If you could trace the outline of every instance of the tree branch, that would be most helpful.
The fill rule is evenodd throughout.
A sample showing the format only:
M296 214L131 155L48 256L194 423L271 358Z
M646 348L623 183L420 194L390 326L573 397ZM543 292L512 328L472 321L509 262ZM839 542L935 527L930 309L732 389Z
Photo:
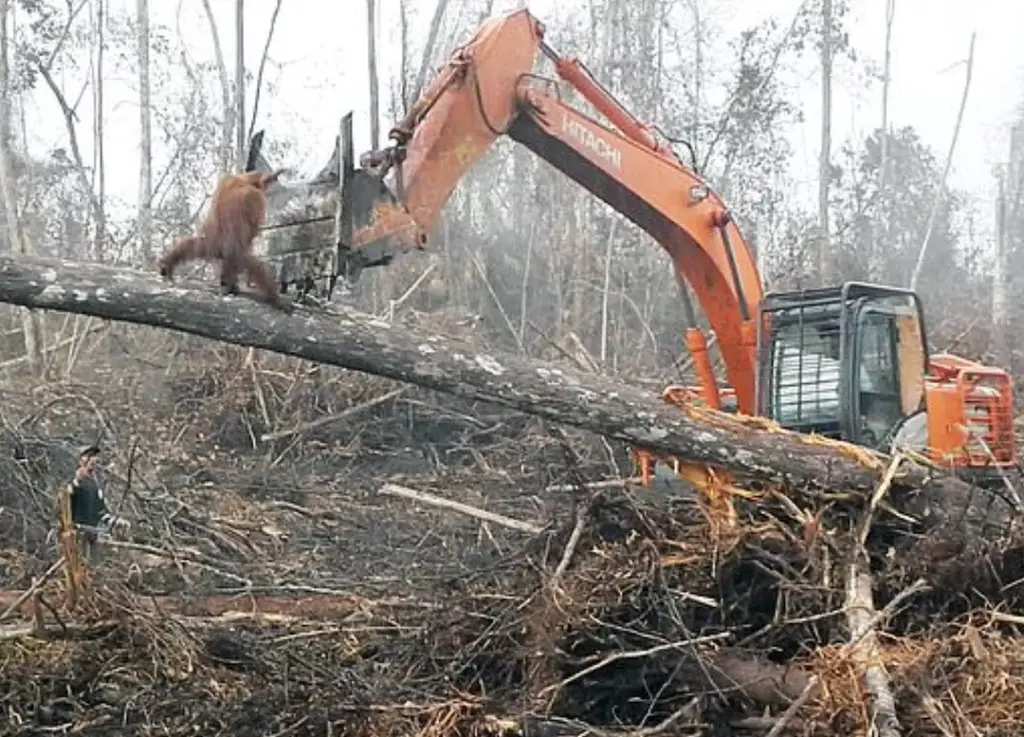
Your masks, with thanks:
M255 82L253 108L246 141L251 140L255 126L261 94L262 81L266 63L268 59L269 50L276 26L277 19L282 5L282 0L276 0L275 7L271 17L269 30L261 57Z
M40 62L37 67L41 75L53 94L62 112L77 176L84 193L88 197L94 220L98 227L103 222L103 205L98 198L89 180L79 144L75 122L76 114L52 76L50 69Z
M202 0L203 9L209 23L212 41L214 46L216 66L221 88L221 102L224 116L221 132L222 137L221 146L221 175L230 170L233 124L232 117L234 113L231 105L230 88L227 71L226 63L220 41L218 28L209 0Z

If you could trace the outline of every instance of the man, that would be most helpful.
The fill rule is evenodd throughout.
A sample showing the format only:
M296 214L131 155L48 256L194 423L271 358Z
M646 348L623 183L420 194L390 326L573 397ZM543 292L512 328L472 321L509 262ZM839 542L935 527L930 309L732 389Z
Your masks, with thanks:
M80 549L87 561L94 558L94 548L101 534L106 534L116 527L128 527L127 521L116 517L107 510L98 474L100 449L94 444L83 448L79 451L75 476L68 486L71 520L78 530Z

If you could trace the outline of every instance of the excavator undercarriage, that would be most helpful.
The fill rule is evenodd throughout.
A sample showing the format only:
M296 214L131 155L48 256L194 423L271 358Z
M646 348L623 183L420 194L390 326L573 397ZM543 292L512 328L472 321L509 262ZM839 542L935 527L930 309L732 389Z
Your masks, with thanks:
M659 131L634 117L574 58L562 57L543 41L544 26L525 9L488 20L454 55L391 133L392 145L354 159L351 112L343 118L331 160L309 182L273 185L268 192L270 220L264 231L264 257L274 264L283 290L293 290L300 299L329 300L338 284L350 287L364 269L389 265L398 254L426 248L428 236L454 187L498 137L508 135L647 232L666 251L678 277L692 289L715 334L727 377L722 387L712 368L707 338L697 324L684 289L685 341L693 356L698 387L668 386L665 401L683 404L699 400L710 407L759 418L783 428L887 452L894 444L974 476L981 483L1006 483L1006 470L1018 468L1012 416L1012 382L1006 372L949 354L929 355L923 315L917 295L905 289L855 282L820 289L764 294L755 259L725 203ZM694 475L671 458L656 458L639 448L633 452L647 484L659 461L684 477ZM248 169L273 170L263 155L261 131L251 142ZM605 120L581 112L563 100L562 84L576 93ZM558 80L536 75L533 65L542 57L554 66Z

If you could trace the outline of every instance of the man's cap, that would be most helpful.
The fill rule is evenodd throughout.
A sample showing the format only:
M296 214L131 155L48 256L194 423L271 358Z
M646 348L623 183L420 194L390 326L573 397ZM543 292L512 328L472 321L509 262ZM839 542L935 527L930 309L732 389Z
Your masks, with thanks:
M92 444L79 447L78 458L82 459L94 456L99 455L101 451L98 445Z

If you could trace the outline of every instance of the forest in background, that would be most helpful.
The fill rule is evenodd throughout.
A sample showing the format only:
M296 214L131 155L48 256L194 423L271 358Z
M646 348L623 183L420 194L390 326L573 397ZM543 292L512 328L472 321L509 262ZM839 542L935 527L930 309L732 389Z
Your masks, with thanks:
M544 19L561 52L579 54L596 78L642 119L691 144L696 168L725 197L757 255L770 290L855 279L908 286L924 246L917 286L924 303L933 350L953 350L1018 371L1015 300L1022 271L1021 152L1016 142L994 175L1000 183L1000 202L979 203L957 189L945 170L949 152L927 146L912 126L895 127L887 119L888 67L862 58L844 28L852 0L806 0L794 16L726 30L728 58L717 35L713 63L706 57L713 42L708 3L697 0L592 0L573 22ZM273 22L289 5L277 0L260 64L241 65L222 50L240 35L246 16L272 9L235 2L236 28L218 27L210 0L192 3L207 16L216 52L209 61L191 58L173 27L150 23L147 0L118 11L103 0L1 0L3 39L0 92L6 103L0 116L2 207L0 249L147 266L172 238L193 228L218 173L236 168L262 106L272 100L276 89L264 80L264 63L273 53ZM577 345L601 370L673 379L686 325L669 259L649 237L525 149L501 139L459 185L444 213L431 255L408 256L386 271L366 274L352 298L357 306L379 314L416 283L403 308L480 315L493 344L539 355L551 354L551 343ZM379 143L459 42L494 11L494 0L439 0L435 3L368 1L373 59L362 72L371 76L372 134ZM816 69L824 110L829 111L833 70L864 77L883 101L878 127L864 140L833 140L829 115L823 115L817 208L796 199L789 163L793 155L785 127L803 115L790 88L780 82L780 69ZM103 115L84 120L77 112L85 96L102 111L104 79L135 79L139 93L139 192L135 210L125 217L105 191L105 151L124 142L105 140ZM67 320L7 311L10 320L0 357L41 367L48 346L66 344ZM22 100L37 93L53 96L54 110L63 112L66 136L46 156L28 155ZM280 127L268 130L271 159L288 166L304 132ZM401 58L394 73L379 70L380 44L398 34ZM168 163L154 164L154 146L173 151ZM979 228L979 211L998 221L995 228ZM398 20L398 27L379 28L381 16ZM995 232L997 244L977 231ZM536 71L554 75L546 62Z

